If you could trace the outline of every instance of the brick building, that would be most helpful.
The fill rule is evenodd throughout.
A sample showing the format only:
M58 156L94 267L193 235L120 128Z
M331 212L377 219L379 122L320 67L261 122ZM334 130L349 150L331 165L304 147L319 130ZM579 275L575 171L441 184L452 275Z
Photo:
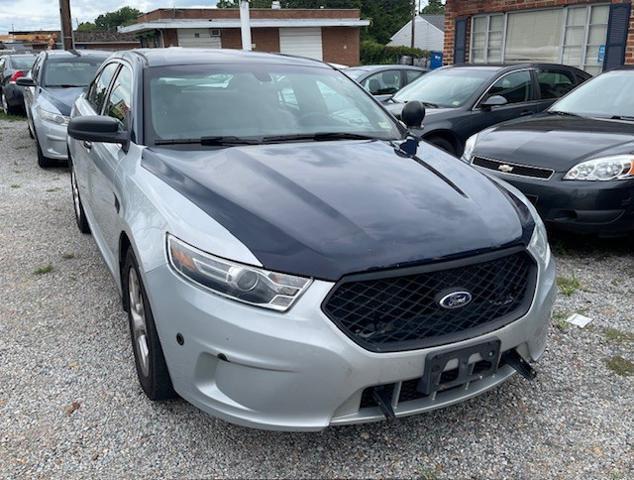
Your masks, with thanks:
M536 61L562 63L575 66L596 74L607 68L634 63L634 12L631 7L631 0L446 0L444 56L445 63L516 63L526 61Z
M140 42L134 35L115 32L106 32L98 31L92 32L74 31L73 36L76 49L123 50L136 48L140 47ZM57 48L62 48L61 41L61 34L59 30L49 30L47 31L40 30L36 31L10 31L8 35L0 36L0 40L6 43L19 44L30 50L37 51L48 49L53 44Z
M360 46L360 28L368 25L369 21L360 19L360 12L356 9L250 9L252 47L254 51L277 52L306 56L337 64L354 65L359 64ZM120 32L133 33L138 37L144 47L167 47L172 46L242 49L239 9L219 9L201 8L176 9L158 9L140 16L133 25L118 28Z

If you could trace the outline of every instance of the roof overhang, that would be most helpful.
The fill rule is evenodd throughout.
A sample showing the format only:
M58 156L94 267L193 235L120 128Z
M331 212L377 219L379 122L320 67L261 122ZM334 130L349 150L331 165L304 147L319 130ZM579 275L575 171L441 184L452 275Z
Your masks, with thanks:
M156 21L139 23L117 28L120 33L139 33L150 30L163 29L205 29L240 28L241 24L239 19L221 19L187 20L166 19ZM287 27L293 28L310 27L361 27L370 25L370 20L352 19L340 18L342 19L250 19L251 28L264 28Z

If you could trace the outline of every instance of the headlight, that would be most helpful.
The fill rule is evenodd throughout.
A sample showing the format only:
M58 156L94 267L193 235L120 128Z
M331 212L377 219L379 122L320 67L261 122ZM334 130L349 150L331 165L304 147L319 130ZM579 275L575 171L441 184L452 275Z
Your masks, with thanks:
M544 223L536 212L533 215L535 223L535 226L531 240L529 244L529 250L544 261L546 265L550 262L551 252L548 242L546 229Z
M464 162L470 163L472 158L473 152L478 138L478 134L475 134L467 139L462 157L461 158Z
M167 239L168 258L172 267L179 273L188 279L225 297L245 303L278 311L287 311L311 283L311 279L273 272L256 267L244 265L211 255L195 248L168 234Z
M69 117L63 115L58 112L51 112L43 109L42 107L38 106L37 109L39 115L43 120L51 122L60 125L68 125L69 121Z
M604 181L620 179L634 178L634 156L630 155L616 155L587 161L580 163L568 171L563 178L565 180Z

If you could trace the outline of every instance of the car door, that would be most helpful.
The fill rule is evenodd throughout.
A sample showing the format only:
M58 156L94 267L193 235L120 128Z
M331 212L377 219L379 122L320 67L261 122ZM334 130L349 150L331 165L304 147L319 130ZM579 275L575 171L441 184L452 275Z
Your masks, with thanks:
M90 142L71 140L72 146L71 151L72 159L80 195L90 223L95 223L92 180L92 171L96 168L92 156L92 146ZM109 88L113 78L120 67L119 62L113 62L105 65L100 68L85 94L80 96L75 105L77 115L99 115L103 110ZM92 225L94 230L99 230L99 225ZM94 232L96 237L100 235L98 231Z
M26 113L29 121L31 121L31 108L34 103L36 91L39 87L39 73L41 69L42 63L44 60L44 54L40 53L36 59L31 69L30 74L31 77L36 84L36 86L32 87L23 87L23 95Z
M536 96L534 79L530 68L506 73L496 79L476 103L473 109L472 123L473 130L471 134L475 133L495 124L523 116L531 115L538 112L540 108L539 98ZM491 96L503 96L506 100L507 104L488 108L481 105Z
M117 144L94 142L89 150L93 165L91 171L92 203L95 220L99 227L102 238L109 255L114 259L119 237L119 216L120 200L116 194L115 183L115 173L120 162L125 158L126 152L122 146ZM132 92L133 78L131 66L123 64L114 77L103 107L102 115L113 117L119 121L119 128L123 131L129 130L131 126Z

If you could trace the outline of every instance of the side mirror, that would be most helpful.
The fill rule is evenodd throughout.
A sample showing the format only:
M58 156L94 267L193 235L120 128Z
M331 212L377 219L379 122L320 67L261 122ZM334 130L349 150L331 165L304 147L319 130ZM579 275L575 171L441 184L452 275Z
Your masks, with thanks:
M507 99L500 95L494 95L489 97L480 104L480 107L485 110L489 110L494 107L505 105L508 103Z
M421 128L422 123L426 113L425 108L421 102L417 101L409 101L404 107L402 111L401 116L402 120L408 128Z
M96 116L85 116L75 117L70 120L67 130L68 135L72 138L78 140L94 142L121 144L125 147L129 142L130 137L128 132L120 130L120 122L116 119L112 117L94 115Z
M30 77L21 77L16 80L16 84L19 86L26 87L35 87L36 85L35 81Z

